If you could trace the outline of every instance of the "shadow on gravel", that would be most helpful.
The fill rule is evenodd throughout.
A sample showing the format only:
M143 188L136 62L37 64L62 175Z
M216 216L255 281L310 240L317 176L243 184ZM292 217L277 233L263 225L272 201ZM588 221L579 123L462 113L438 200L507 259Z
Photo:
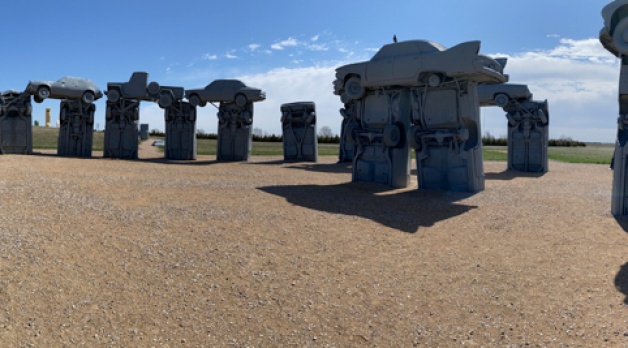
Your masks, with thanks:
M351 173L352 169L352 163L344 163L322 164L294 161L276 160L278 161L256 162L250 162L246 164L255 165L289 165L285 168L293 169L297 169L314 172L325 173Z
M148 163L163 164L186 165L200 166L205 165L210 165L218 163L216 160L199 161L195 160L171 160L163 158L151 158L141 159L141 158L136 161Z
M337 214L362 217L403 232L416 233L420 227L429 227L436 223L465 213L478 207L454 203L473 195L469 193L424 190L414 190L397 193L387 193L391 189L385 186L369 183L344 183L336 185L303 185L258 187L261 191L285 198L288 202L306 208Z
M350 163L342 162L344 163L323 164L305 163L307 164L293 165L286 168L292 169L299 169L313 172L326 173L352 173L352 164Z
M504 171L499 173L485 173L485 179L488 180L505 180L503 181L513 180L517 178L539 178L543 177L545 173L530 173L526 172L508 171Z
M624 300L624 304L628 305L628 261L627 263L621 266L619 271L615 278L615 286L617 290L623 293L626 297Z

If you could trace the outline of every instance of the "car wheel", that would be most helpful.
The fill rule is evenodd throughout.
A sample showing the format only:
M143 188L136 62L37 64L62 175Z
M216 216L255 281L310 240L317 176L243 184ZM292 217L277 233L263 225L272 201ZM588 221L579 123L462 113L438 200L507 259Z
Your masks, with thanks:
M147 92L151 95L156 96L159 92L160 91L160 87L159 83L155 82L150 82L147 87Z
M495 94L494 100L495 104L499 107L504 108L509 103L510 99L508 95L501 93L496 95Z
M235 104L240 107L242 108L243 107L247 104L247 97L242 94L237 94L235 98Z
M198 95L194 94L195 95L191 95L188 99L189 103L194 107L196 107L200 105L201 103L200 97Z
M414 126L409 129L408 134L408 142L409 146L415 150L415 152L421 152L422 150L422 143L421 139L417 139L417 134L419 130L418 126Z
M401 141L401 131L399 126L395 124L390 124L384 129L383 136L383 141L386 146L391 147L395 147L399 145Z
M360 77L354 76L345 81L344 89L345 93L349 99L355 99L353 100L361 99L364 95L365 89L362 85Z
M42 101L50 96L51 92L49 87L45 86L40 86L37 91L37 95Z
M86 91L82 96L81 101L82 99L83 103L90 104L94 102L95 101L95 97L94 93L90 91Z
M167 108L171 106L173 102L173 100L172 96L168 93L163 93L160 97L158 103L158 105L162 108Z
M613 35L613 42L616 46L617 50L620 54L628 54L628 18L624 18L619 22L615 28Z
M107 92L107 96L108 100L109 101L114 103L119 101L120 97L120 93L119 91L114 89Z
M35 98L33 98L36 103L42 103L43 101L42 97L41 99L37 94L36 96L33 97Z

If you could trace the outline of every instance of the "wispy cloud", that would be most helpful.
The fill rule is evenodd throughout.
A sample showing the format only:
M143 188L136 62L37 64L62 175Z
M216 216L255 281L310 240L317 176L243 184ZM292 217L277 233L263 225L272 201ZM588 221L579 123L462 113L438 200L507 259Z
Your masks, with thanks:
M253 52L257 50L257 49L261 47L261 45L259 44L251 44L247 47Z
M283 50L287 47L294 47L298 45L300 43L295 38L289 37L289 38L280 42L271 45L271 48L275 50Z
M318 35L313 36L310 40L310 41L315 42L319 40L320 35L316 34Z
M218 59L217 55L213 54L205 53L202 57L203 60L214 60Z
M236 59L239 57L234 54L235 52L235 50L232 50L230 51L225 54L225 58L230 59Z

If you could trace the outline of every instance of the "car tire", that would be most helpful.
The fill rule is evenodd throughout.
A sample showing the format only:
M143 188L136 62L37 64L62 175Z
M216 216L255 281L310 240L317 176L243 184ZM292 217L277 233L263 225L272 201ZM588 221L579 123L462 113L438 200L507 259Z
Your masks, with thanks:
M46 86L40 86L37 90L37 97L39 97L42 101L50 96L51 92L50 88Z
M44 100L37 95L35 95L34 98L33 98L36 103L42 103L43 101Z
M365 93L365 89L361 82L360 78L356 76L353 76L346 81L344 87L344 91L349 99L357 100L363 97Z
M384 130L383 135L383 139L384 145L388 146L389 147L394 147L398 146L401 142L402 139L401 130L399 126L395 124L389 124Z
M115 103L119 101L121 96L119 91L114 89L107 92L107 95L108 101Z
M414 126L409 129L408 134L408 143L409 147L415 150L415 152L421 152L423 147L421 139L417 139L416 135L420 129L416 126Z
M91 104L95 101L95 97L94 93L90 91L85 91L87 92L84 92L81 99L83 103L87 104Z
M159 83L152 81L154 82L150 82L147 87L147 91L149 95L154 96L158 95L160 90L160 86Z
M170 107L173 103L173 98L171 94L169 93L162 93L159 99L158 104L160 107L165 109L166 108Z
M235 104L240 107L243 108L247 103L248 102L246 96L242 94L239 94L235 96Z
M623 18L617 25L614 30L613 35L613 42L617 50L620 54L624 55L628 54L628 18Z
M201 100L199 96L195 94L189 96L188 100L191 106L192 105L194 107L201 105Z
M503 93L499 93L494 96L494 101L496 105L497 106L503 108L509 103L510 99L508 95Z

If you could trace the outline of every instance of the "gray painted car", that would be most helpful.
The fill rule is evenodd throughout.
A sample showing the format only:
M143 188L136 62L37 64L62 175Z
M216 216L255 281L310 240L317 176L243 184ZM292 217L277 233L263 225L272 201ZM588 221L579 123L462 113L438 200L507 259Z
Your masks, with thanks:
M219 102L234 103L242 108L249 102L263 101L266 97L264 92L257 88L249 87L240 81L236 80L223 79L214 81L202 89L196 89L186 90L186 97L192 106L205 106L207 102Z
M604 20L604 26L601 30L599 36L600 41L605 48L616 56L628 54L628 0L616 0L605 6L602 11L602 16Z
M35 102L40 103L46 98L63 99L79 99L85 103L89 104L102 97L103 94L96 84L90 80L81 78L66 76L56 81L30 81L26 88L25 92L34 95Z
M532 99L532 95L527 85L517 84L488 84L478 86L478 99L481 106L490 106L495 105L502 108L506 106L510 100L515 100Z
M423 40L412 40L384 45L370 61L346 65L336 69L336 79L334 83L334 93L341 96L345 103L353 99L359 99L364 95L366 88L375 88L385 86L415 86L427 84L435 86L447 79L462 76L480 83L502 83L508 81L508 76L503 74L503 70L506 64L506 59L495 59L479 54L480 45L479 41L466 42L447 49L439 44Z

